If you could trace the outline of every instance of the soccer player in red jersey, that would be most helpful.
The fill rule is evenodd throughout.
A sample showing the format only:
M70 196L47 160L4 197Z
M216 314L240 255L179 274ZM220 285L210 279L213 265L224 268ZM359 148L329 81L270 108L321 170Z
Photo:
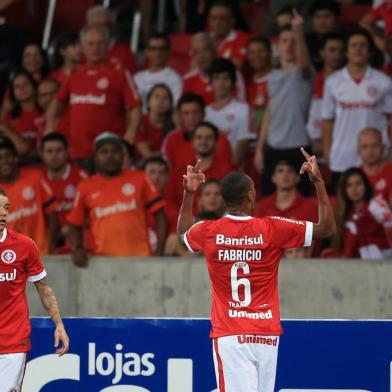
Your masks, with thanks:
M310 246L312 238L325 238L333 235L336 230L333 212L315 156L309 156L303 148L302 151L307 161L301 166L301 174L306 172L316 189L319 205L319 222L315 223L278 217L255 218L251 216L255 205L255 190L253 181L246 174L235 172L228 175L221 181L221 191L227 210L227 215L215 221L201 221L193 225L192 208L194 195L204 178L199 161L195 167L187 166L187 174L183 176L184 194L177 227L177 232L189 250L194 252L202 251L205 255L212 284L211 336L213 340L215 367L219 392L274 392L279 336L283 333L280 321L277 276L280 259L285 249L302 246Z
M31 349L30 336L31 327L29 321L27 300L25 292L26 283L30 282L35 284L39 296L45 308L52 319L56 327L54 334L56 353L60 356L66 353L69 347L69 340L60 315L57 300L54 293L47 281L45 267L40 258L37 246L30 238L6 227L9 210L10 202L5 191L0 188L0 387L1 391L10 391L20 392L24 374L27 352Z

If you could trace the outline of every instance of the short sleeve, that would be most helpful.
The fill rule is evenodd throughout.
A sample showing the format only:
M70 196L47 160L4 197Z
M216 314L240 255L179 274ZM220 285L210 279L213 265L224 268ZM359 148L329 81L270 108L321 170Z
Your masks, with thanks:
M84 195L79 185L75 198L73 206L66 219L71 224L75 226L83 226L85 219L85 213L86 209Z
M324 94L323 96L321 113L322 119L329 120L331 120L335 118L335 100L333 95L332 88L330 80L327 79L326 84L325 82Z
M68 77L62 82L60 87L55 96L58 101L63 102L68 101L70 93L70 84L72 76L72 75Z
M307 247L311 246L313 235L313 222L302 221L280 217L270 217L270 228L271 242L276 248L284 249L302 247Z
M149 212L154 213L161 209L165 207L165 202L162 196L150 179L149 179L147 175L143 174L143 194L144 204L146 208Z
M386 90L381 103L381 109L383 113L390 114L392 113L392 81L389 77Z
M45 267L40 257L38 249L35 243L29 238L29 251L28 256L25 267L26 272L28 277L28 281L32 283L36 282L42 279L46 276L46 272Z
M199 252L204 250L205 243L206 237L206 227L210 221L199 221L192 226L184 235L184 242L189 251L194 252Z
M129 71L123 71L123 80L121 83L122 93L126 107L129 109L136 106L140 106L141 105L141 101L137 90L136 84L135 84Z

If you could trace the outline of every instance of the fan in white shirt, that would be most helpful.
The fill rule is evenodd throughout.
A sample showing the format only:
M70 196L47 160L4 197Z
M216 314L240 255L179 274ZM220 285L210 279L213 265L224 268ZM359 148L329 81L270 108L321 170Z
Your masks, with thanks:
M143 100L144 108L146 108L146 100L148 93L154 85L161 83L165 84L170 88L175 102L177 102L180 96L182 88L182 83L181 78L177 72L167 65L170 53L170 41L168 37L163 35L155 35L148 40L148 44L146 52L146 56L148 64L148 68L135 74L134 79L138 89L139 93Z
M233 164L240 167L244 164L248 148L249 140L254 140L256 136L253 130L249 106L248 104L240 102L233 98L233 92L236 80L236 70L234 65L230 60L224 59L216 59L212 65L210 73L212 78L212 86L214 94L214 100L206 109L206 120L214 124L221 132L225 132L231 144L233 155Z
M389 77L369 66L368 60L372 43L370 35L366 31L358 30L350 34L347 41L347 53L348 63L345 68L332 74L326 81L322 107L323 129L323 154L329 163L336 180L340 173L353 166L357 166L360 162L357 145L358 135L364 128L373 127L381 130L384 144L389 145L392 134L389 124L389 117L392 112L392 82Z

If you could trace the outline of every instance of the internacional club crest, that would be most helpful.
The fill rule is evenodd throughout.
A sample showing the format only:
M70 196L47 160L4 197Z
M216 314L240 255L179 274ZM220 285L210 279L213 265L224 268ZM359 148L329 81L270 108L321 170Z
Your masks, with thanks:
M130 196L135 193L135 188L133 184L129 183L125 183L122 187L122 193L126 196Z
M12 264L16 259L16 254L13 250L7 249L2 252L0 257L3 263L4 262L6 264Z

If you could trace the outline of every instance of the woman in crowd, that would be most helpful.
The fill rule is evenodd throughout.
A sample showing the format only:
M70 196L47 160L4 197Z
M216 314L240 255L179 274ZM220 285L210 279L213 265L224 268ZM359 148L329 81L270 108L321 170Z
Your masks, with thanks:
M51 72L50 77L56 80L61 84L71 72L73 68L80 64L82 60L83 55L79 37L79 34L72 32L67 32L60 35L55 42L55 46L53 60L53 67L54 71Z
M343 257L352 258L358 257L370 259L386 257L390 250L390 245L386 234L388 223L391 219L391 213L387 203L379 197L373 199L373 191L368 179L362 170L358 168L350 168L343 173L339 181L338 186L337 201L335 210L336 214L337 234L333 241L333 250Z
M34 42L29 42L31 43L26 44L23 50L22 55L22 67L28 71L33 77L37 83L38 83L46 77L48 73L46 54L38 43Z
M147 95L147 105L148 113L143 117L141 129L138 133L136 139L136 144L137 150L141 157L145 159L153 155L159 155L160 153L162 143L167 133L174 129L174 124L172 120L173 110L173 98L170 89L164 84L159 83L154 86Z
M44 119L42 111L38 106L36 99L37 97L37 83L33 76L27 71L22 69L13 73L10 80L9 89L9 96L11 105L11 109L4 114L3 125L18 134L24 141L28 143L30 153L34 154L36 151L39 135ZM29 151L23 151L24 154Z

